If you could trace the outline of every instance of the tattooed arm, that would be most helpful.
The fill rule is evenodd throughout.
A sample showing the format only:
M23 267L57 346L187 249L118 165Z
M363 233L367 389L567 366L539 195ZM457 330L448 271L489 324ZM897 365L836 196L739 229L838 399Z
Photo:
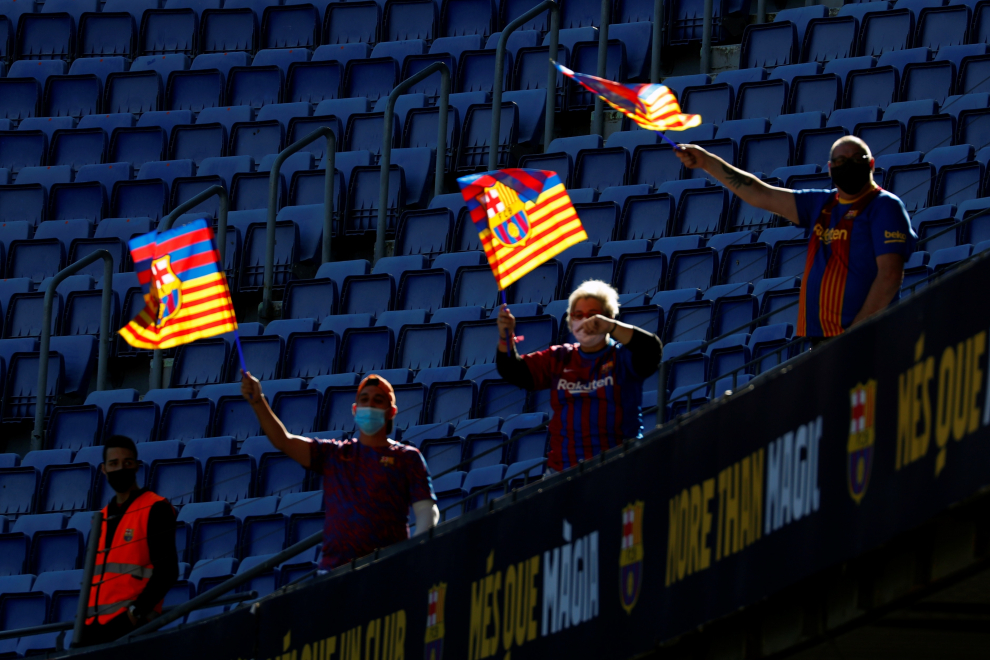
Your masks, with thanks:
M728 188L735 194L751 205L777 214L796 224L798 220L797 209L792 190L768 185L752 175L729 164L717 156L706 151L700 147L689 144L680 144L674 152L688 169L701 168Z

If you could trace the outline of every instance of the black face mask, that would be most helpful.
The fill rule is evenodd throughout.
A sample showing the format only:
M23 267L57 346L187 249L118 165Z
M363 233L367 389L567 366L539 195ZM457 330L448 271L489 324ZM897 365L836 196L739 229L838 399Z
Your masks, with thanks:
M866 160L861 163L847 162L840 166L832 166L830 170L831 177L833 182L837 188L847 195L854 195L858 193L866 186L869 181L871 171L869 161Z
M129 491L135 484L137 468L122 468L118 470L106 472L108 483L115 492L122 493Z

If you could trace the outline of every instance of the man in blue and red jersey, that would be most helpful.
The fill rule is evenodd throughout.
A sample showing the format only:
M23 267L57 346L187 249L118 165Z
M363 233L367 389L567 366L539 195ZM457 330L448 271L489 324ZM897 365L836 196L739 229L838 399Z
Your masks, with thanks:
M506 305L501 308L498 319L500 338L496 359L497 371L504 380L528 390L551 389L550 449L547 466L548 473L560 471L618 445L625 439L642 437L641 405L644 380L657 370L662 352L661 342L656 335L616 320L619 304L616 290L602 281L586 281L570 295L568 317L571 331L579 343L553 346L545 350L519 356L514 342L507 343L506 338L514 336L515 319Z
M306 468L322 476L325 504L325 527L320 569L328 570L409 537L408 514L411 505L416 518L416 535L426 532L439 521L439 513L427 466L419 450L412 446L394 442L388 438L397 409L393 387L384 378L371 374L360 382L352 409L359 432L359 437L345 440L314 440L288 433L263 396L261 385L249 372L242 375L242 394L257 415L263 431L275 447Z
M885 308L900 295L904 263L913 251L916 237L901 199L877 186L873 179L874 160L866 143L856 137L846 136L832 144L828 166L835 190L792 190L769 185L695 145L681 144L675 152L687 167L704 169L750 205L772 212L809 231L809 244L802 281L796 333L816 341L835 336Z

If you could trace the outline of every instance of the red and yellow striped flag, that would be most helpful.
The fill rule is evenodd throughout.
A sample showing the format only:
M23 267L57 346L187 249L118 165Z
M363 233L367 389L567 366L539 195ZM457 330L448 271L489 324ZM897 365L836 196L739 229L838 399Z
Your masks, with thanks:
M197 220L178 228L162 233L152 232L130 240L129 246L137 275L144 291L145 308L118 332L129 345L141 349L165 349L235 330L237 323L225 276L215 244L212 228L203 220Z
M499 288L504 289L533 269L575 244L587 239L587 235L564 187L555 172L525 169L504 169L499 171L462 177L458 179L463 195Z
M676 98L667 87L657 84L623 84L588 74L578 73L554 62L558 70L601 98L612 107L627 116L642 128L655 131L682 130L700 125L702 121L701 115L683 114Z

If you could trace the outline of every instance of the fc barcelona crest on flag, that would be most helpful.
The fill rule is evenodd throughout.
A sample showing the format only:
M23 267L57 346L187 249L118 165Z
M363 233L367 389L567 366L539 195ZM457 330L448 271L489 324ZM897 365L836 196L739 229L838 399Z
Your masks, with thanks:
M637 501L623 508L622 515L622 535L620 555L620 596L623 609L630 615L638 600L643 580L643 563L644 555L642 537L642 522L644 507L644 501Z
M442 660L444 629L444 606L447 583L440 583L431 587L428 593L428 613L424 647L425 649L424 656L425 660Z
M182 284L178 277L172 269L170 255L166 255L154 261L151 266L153 286L150 291L151 298L158 307L156 318L156 325L160 328L166 324L169 320L174 319L181 308L181 296Z
M857 384L850 392L851 409L849 438L847 448L847 479L850 496L858 504L864 496L868 486L874 457L875 433L875 406L877 382L871 379L864 384Z
M482 192L483 199L478 200L485 205L489 223L489 227L495 239L501 244L510 246L525 242L530 229L529 220L524 208L524 204L516 193L500 182Z
M462 177L457 180L499 288L503 290L536 267L572 246L588 238L564 187L557 174L549 171L510 168L496 171Z
M118 332L129 345L140 349L166 349L235 330L237 325L232 302L211 226L203 219L198 219L183 226L160 233L153 232L130 239L129 246L137 277L144 294L144 308Z

